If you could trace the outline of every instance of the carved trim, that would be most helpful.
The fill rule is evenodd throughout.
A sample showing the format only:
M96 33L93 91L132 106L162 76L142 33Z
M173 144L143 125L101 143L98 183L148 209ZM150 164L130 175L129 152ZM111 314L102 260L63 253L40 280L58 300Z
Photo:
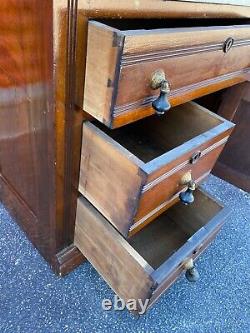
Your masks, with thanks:
M250 68L246 68L232 73L228 73L214 78L205 80L200 82L185 86L171 91L169 95L169 98L184 94L187 92L191 91L215 84L232 79L239 76L243 75L250 74ZM155 95L147 97L145 99L136 101L136 102L131 103L118 106L115 107L113 113L114 118L115 118L121 115L121 114L137 108L149 106L153 101L155 99Z
M220 43L210 44L205 44L183 48L177 48L161 50L142 54L127 54L129 55L124 54L121 60L121 67L125 67L134 65L138 63L143 63L147 62L158 61L164 59L175 57L180 57L192 55L206 52L219 51L223 51L225 40ZM233 48L244 46L250 46L250 39L241 40L235 41L232 47Z
M72 204L73 172L73 152L72 148L73 144L73 129L75 105L74 103L75 97L75 72L76 65L75 61L76 47L76 33L78 0L68 0L67 35L66 46L67 44L65 78L65 124L66 122L65 131L65 145L64 149L65 153L64 178L64 204L63 227L63 237L62 242L66 245L73 241L72 236L74 232L74 223L72 218L75 214L75 208Z
M175 167L170 170L144 186L142 190L142 193L144 193L150 189L157 185L180 170L185 167L185 166L190 164L190 160L189 159L187 160ZM226 143L229 137L228 135L227 137L226 137L210 146L201 152L201 157L205 156L213 150Z

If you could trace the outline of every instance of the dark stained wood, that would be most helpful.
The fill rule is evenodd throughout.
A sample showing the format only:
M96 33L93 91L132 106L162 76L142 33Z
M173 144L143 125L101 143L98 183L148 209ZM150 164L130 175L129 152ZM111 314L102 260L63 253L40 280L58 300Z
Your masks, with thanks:
M1 20L0 27L1 31L0 42L1 55L0 60L0 84L1 88L0 105L1 116L0 127L0 184L0 198L25 231L34 244L56 272L61 274L67 272L67 264L71 270L82 261L82 255L76 248L73 252L70 247L73 241L73 236L75 215L73 213L71 233L69 219L66 215L67 205L74 209L74 205L69 198L69 194L73 189L66 191L66 183L71 184L73 178L69 174L65 177L68 167L65 156L69 148L66 144L70 127L70 120L65 118L66 94L72 105L73 98L68 96L73 92L67 92L66 81L70 78L66 78L67 59L72 58L72 51L67 54L71 41L68 35L71 24L68 25L68 14L73 8L68 6L68 1L57 3L53 10L53 1L40 2L33 0L28 1L2 1L0 14ZM69 261L66 254L68 249L75 264ZM83 118L82 111L78 111L81 120L80 129ZM76 197L78 194L77 183L74 191ZM68 103L67 109L69 114L70 108ZM53 73L56 73L57 82ZM80 159L80 147L78 157Z
M75 244L83 253L114 291L125 300L142 298L143 302L148 297L152 304L172 283L185 269L185 262L190 258L195 259L203 252L216 235L230 212L205 193L197 190L195 205L186 207L180 204L175 205L139 233L131 237L129 241L125 240L95 208L85 198L79 198L78 203L75 237Z
M62 0L60 1L54 1L53 20L54 25L53 36L54 40L53 49L54 53L55 107L55 123L56 149L55 153L56 183L55 189L56 193L56 217L54 221L55 231L54 238L56 242L55 261L54 265L56 270L59 274L67 273L67 264L69 262L68 271L79 265L83 258L79 259L79 252L70 250L73 243L76 208L76 203L78 195L78 187L82 121L87 118L80 110L76 108L74 103L75 95L75 64L76 42L76 32L77 2L74 0ZM61 253L64 253L63 258L68 257L66 253L67 249L72 257L71 263L68 259L65 264L61 258ZM62 262L62 272L60 268Z
M235 122L236 126L232 136L228 142L213 170L214 174L226 180L248 192L250 192L250 156L249 152L250 132L250 83L246 83L232 88L225 92L222 98L222 102L217 113Z
M85 259L82 254L74 244L72 242L72 244L65 248L61 251L56 254L56 263L54 269L60 276L64 276L65 275L82 263Z
M117 29L117 23L114 27L95 21L89 21L85 87L83 109L108 126L113 128L139 119L143 116L151 115L155 112L151 105L159 91L152 89L150 85L153 73L160 69L164 71L171 89L169 99L172 104L183 103L182 95L191 95L198 91L202 94L216 90L218 82L224 88L230 84L246 80L250 69L250 63L248 55L250 50L250 25L177 28L171 28L159 29L160 24L153 25L148 31L139 26L138 30L129 30ZM224 43L229 37L234 39L233 48L227 53L222 52ZM102 51L96 52L99 44L102 39ZM199 89L206 87L205 92ZM119 121L120 117L125 121ZM128 117L123 119L127 113Z
M51 236L55 217L55 186L54 155L55 147L53 97L53 83L52 14L52 1L41 2L37 1L5 1L1 1L0 16L0 110L0 198L27 233L29 237L47 260L52 264L55 247Z
M193 180L199 183L208 175L225 144L232 130L234 125L197 104L191 102L173 109L166 117L152 117L120 129L110 130L99 123L84 122L83 127L83 138L79 190L124 236L133 234L147 224L161 212L171 206L171 202L175 202L179 194L187 186L181 182L183 177L186 173L191 172ZM202 155L195 165L189 162L193 154L200 151Z
M245 94L247 97L247 92L246 90L249 85L248 83L242 83L232 87L231 87L223 91L219 97L217 95L217 99L220 98L219 102L217 103L216 103L216 99L212 102L217 104L217 109L215 104L215 110L212 110L224 118L228 120L233 121L235 115L239 107L243 97ZM214 107L214 103L210 106Z

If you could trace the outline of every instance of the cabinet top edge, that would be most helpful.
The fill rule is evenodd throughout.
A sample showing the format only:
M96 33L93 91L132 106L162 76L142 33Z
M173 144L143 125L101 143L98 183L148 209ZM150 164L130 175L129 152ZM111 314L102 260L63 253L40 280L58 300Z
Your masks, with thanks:
M158 1L152 0L136 1L130 2L126 0L115 1L99 0L78 0L78 11L88 17L95 18L99 17L122 18L176 18L243 18L250 18L250 7L245 5L211 3L182 1Z

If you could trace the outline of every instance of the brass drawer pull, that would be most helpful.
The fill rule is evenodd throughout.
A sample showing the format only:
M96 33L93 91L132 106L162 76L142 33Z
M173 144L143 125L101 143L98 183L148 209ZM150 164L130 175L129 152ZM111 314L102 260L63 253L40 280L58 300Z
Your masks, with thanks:
M199 273L197 269L194 265L193 259L188 259L190 260L187 260L184 266L186 270L185 276L189 282L195 282L200 279L198 278L200 277Z
M188 205L193 203L194 201L194 197L193 193L196 187L195 182L193 180L188 183L188 187L186 191L185 192L181 192L179 195L180 200L183 204Z
M169 83L166 78L165 75L164 71L160 70L158 70L153 74L151 82L151 88L155 90L160 88L160 94L157 99L153 101L152 106L155 110L157 115L162 115L166 113L171 107L170 103L168 99L168 96L170 92L170 87Z

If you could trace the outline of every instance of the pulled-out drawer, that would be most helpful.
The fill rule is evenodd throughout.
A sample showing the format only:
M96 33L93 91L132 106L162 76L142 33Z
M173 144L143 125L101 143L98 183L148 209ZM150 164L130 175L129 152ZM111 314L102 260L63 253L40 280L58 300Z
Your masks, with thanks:
M175 106L191 100L249 79L250 67L250 25L213 26L158 29L167 25L167 21L158 20L157 23L149 21L145 30L139 20L133 31L133 23L110 23L111 26L95 21L89 21L86 71L83 109L97 119L113 129L155 113L152 103L158 96L164 80L167 84L164 89L164 95L168 102L164 109L165 111L171 106ZM124 25L132 30L125 30L119 26Z
M194 260L198 257L216 236L229 212L204 191L198 190L195 195L195 201L193 205L187 207L178 202L139 233L126 240L120 234L83 196L78 199L78 203L74 243L116 293L124 300L135 299L138 303L138 311L141 303L151 306L166 289L184 272L190 281L194 281L199 277L193 264Z
M132 235L173 204L178 201L181 191L190 192L190 184L197 184L207 176L214 165L234 126L231 122L227 121L197 104L191 102L172 109L167 116L160 117L154 116L115 130L110 130L100 123L84 122L83 127L82 149L79 191L126 237Z

